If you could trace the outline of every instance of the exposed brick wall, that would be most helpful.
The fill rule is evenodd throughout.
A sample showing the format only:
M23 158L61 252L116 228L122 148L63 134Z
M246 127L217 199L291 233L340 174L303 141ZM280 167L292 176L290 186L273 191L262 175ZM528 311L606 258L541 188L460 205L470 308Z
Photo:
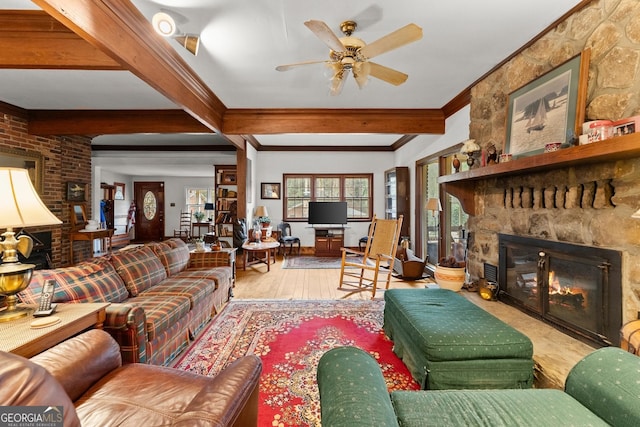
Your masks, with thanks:
M41 153L43 160L43 189L40 195L43 201L51 211L64 223L60 226L46 227L39 227L29 231L52 230L52 260L55 267L70 265L69 256L70 207L66 200L66 183L70 181L87 183L87 201L91 201L91 139L84 137L48 137L29 135L28 130L28 119L26 113L19 110L10 109L0 104L0 148L6 148ZM89 256L91 249L90 242L76 242L74 246L74 254L76 258ZM91 218L90 203L87 203L87 214Z

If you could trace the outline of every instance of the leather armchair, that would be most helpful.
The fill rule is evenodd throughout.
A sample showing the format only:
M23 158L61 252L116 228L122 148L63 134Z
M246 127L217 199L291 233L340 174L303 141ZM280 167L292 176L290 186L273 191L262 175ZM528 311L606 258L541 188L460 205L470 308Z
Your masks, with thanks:
M29 359L0 351L0 406L30 405L35 406L64 406L64 426L129 426L257 426L258 386L262 366L259 358L252 355L237 360L214 378L165 367L137 363L122 365L118 345L109 334L101 330L90 330Z

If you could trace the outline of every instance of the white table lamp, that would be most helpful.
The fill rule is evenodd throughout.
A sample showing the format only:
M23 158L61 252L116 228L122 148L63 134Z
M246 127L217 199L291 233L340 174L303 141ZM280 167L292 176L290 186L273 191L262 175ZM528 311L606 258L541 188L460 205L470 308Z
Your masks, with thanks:
M0 242L0 253L2 253L2 264L0 264L0 295L6 295L6 308L0 312L0 322L6 322L29 314L31 310L17 307L18 299L16 295L29 285L35 264L21 264L18 259L18 252L28 258L34 245L31 238L25 235L15 238L14 227L31 227L58 224L62 222L54 215L48 209L37 194L27 170L18 168L0 167L0 229L7 229L1 236L5 239Z

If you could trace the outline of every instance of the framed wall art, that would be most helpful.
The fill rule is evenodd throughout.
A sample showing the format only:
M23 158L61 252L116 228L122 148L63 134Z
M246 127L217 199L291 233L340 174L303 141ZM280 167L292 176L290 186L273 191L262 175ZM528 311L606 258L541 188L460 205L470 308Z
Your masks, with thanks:
M235 171L222 171L221 176L221 184L224 184L233 185L237 183L237 176Z
M66 197L67 201L82 202L86 201L86 184L78 182L66 182Z
M572 144L581 132L581 128L585 116L587 83L590 51L586 50L583 52L510 94L508 100L507 121L504 153L511 154L513 159L543 153L545 145L549 143L560 142L563 147Z
M281 187L280 183L261 183L261 199L280 199Z
M35 188L38 193L42 195L43 187L43 157L40 153L23 150L4 147L0 147L0 167L11 167L27 169L30 177Z
M114 200L125 200L125 185L124 183L114 182L114 188L115 186L114 193Z

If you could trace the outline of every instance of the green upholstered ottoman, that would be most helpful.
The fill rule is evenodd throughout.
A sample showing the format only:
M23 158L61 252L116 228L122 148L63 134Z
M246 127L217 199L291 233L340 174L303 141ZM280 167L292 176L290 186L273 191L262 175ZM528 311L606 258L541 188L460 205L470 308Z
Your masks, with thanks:
M384 332L394 343L394 352L403 360L415 379L425 389L477 389L530 388L533 383L533 346L529 338L453 291L442 289L395 289L385 291Z

